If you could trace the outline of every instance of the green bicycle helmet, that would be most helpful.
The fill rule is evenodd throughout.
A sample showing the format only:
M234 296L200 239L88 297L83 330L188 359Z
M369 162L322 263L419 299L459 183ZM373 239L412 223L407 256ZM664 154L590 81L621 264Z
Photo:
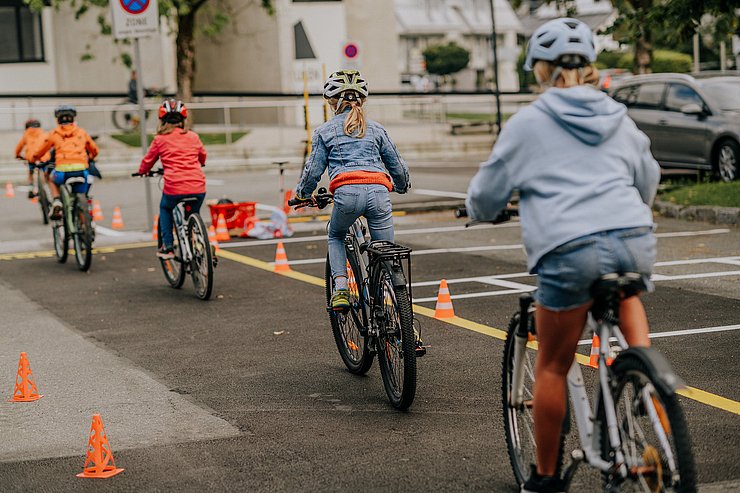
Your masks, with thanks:
M331 74L325 83L323 93L324 98L329 99L333 98L346 99L366 98L368 95L367 83L358 70L341 70Z

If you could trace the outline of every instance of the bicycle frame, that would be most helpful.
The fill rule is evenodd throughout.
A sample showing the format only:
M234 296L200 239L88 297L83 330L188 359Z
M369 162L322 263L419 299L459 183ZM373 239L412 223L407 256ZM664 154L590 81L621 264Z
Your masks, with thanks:
M60 185L60 195L63 205L64 220L66 221L70 236L78 233L73 215L73 205L75 200L77 200L77 195L87 195L85 194L77 194L72 191L71 186L75 183L84 183L84 178L73 178ZM88 203L84 205L87 207Z

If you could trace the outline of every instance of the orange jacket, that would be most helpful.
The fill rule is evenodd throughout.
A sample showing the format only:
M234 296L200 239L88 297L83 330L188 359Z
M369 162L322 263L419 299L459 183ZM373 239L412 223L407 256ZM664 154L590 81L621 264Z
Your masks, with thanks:
M16 157L21 157L21 153L25 146L25 157L28 162L36 162L32 160L36 151L41 145L45 139L47 134L42 128L31 127L26 129L18 144L16 145L15 152ZM47 161L51 158L47 151L41 158L41 161Z
M39 149L37 149L34 156L37 160L39 156L48 151L53 147L55 151L55 169L62 172L83 170L88 168L88 159L94 159L97 155L99 151L97 146L85 130L73 123L59 125L49 133Z

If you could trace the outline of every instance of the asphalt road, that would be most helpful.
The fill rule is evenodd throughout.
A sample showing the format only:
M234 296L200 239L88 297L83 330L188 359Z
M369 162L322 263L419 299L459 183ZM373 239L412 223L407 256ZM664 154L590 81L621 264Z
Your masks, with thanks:
M110 237L110 246L95 256L90 273L82 274L72 264L60 265L46 254L0 255L0 377L0 458L0 491L477 491L516 492L503 438L500 381L502 342L497 336L515 309L517 296L536 283L527 273L517 223L465 230L448 212L397 217L397 241L413 248L414 295L429 354L420 360L417 398L407 414L389 408L376 365L364 378L345 372L333 341L318 280L323 277L326 246L323 221L295 225L301 231L284 243L295 274L287 276L270 272L276 249L274 241L236 240L226 248L217 269L213 300L204 303L194 298L190 279L180 291L167 287L151 246L119 243L134 237ZM740 230L658 218L659 250L655 292L644 297L655 338L653 342L691 387L705 392L681 398L693 439L703 492L736 491L740 486L740 388L734 344L740 323ZM117 466L126 470L107 480L83 480L73 476L82 470L91 417L97 411L102 416ZM33 403L9 403L20 350L27 352L43 399ZM428 317L441 278L449 280L457 319L447 323ZM443 173L430 172L420 179L430 191L460 193L462 184L442 188ZM599 477L581 467L572 491L597 491ZM15 215L36 214L22 199L13 199ZM7 223L0 225L3 235L14 233ZM39 223L27 229L46 230Z

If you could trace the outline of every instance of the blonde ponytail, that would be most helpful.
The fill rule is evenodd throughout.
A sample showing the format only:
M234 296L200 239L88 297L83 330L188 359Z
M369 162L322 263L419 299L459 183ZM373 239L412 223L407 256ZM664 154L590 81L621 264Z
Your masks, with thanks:
M351 101L343 101L341 105L337 108L338 100L336 97L329 100L330 105L335 109L335 114L340 114L350 107L350 113L345 118L343 130L346 135L358 138L364 138L367 125L363 106L364 102L364 98Z
M591 64L579 69L573 69L559 68L554 64L550 62L539 60L534 64L534 71L538 80L543 82L547 85L564 88L572 87L580 85L588 85L597 86L599 79L599 73L595 66ZM553 76L557 71L556 80L552 80Z

